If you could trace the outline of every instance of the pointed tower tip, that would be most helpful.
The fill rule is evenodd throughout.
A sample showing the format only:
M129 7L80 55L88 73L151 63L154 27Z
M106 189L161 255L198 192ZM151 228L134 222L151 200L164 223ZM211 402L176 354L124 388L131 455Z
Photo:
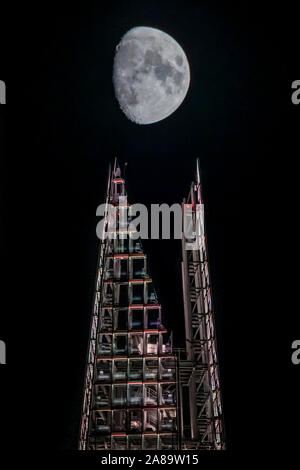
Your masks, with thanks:
M199 156L196 160L196 174L197 184L200 184L200 161Z
M114 163L113 178L117 178L121 177L121 170L120 165L118 161L117 157L114 158Z

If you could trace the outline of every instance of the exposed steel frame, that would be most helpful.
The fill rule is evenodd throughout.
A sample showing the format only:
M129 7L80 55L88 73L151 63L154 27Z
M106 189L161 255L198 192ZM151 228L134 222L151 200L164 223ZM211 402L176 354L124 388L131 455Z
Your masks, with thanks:
M183 408L181 406L181 433L182 449L225 450L225 437L217 347L209 268L207 241L204 226L204 206L201 188L199 163L197 159L196 181L191 184L187 199L183 199L183 214L191 219L194 235L191 239L183 235L182 244L182 274L186 343L186 351L178 351L180 382L180 395L183 396L183 387L188 387L189 403L189 424L184 423Z

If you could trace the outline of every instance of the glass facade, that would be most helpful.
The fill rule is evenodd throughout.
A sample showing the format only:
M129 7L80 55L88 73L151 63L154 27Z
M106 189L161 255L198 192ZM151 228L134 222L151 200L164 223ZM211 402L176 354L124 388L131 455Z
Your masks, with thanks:
M204 217L199 168L197 163L197 183L192 182L188 198L183 201L183 211L196 234L196 238L184 236L182 246L182 267L185 332L186 346L173 351L172 336L163 325L161 307L148 268L147 257L130 219L130 212L125 191L125 183L116 161L114 169L109 175L105 215L99 254L94 305L92 313L85 382L79 446L80 450L166 450L179 449L188 450L225 450L225 437L216 336L206 240L202 218Z
M126 235L126 225L120 219L120 213L129 217L128 210L129 206L121 207L125 190L124 180L119 176L117 169L110 182L109 202L116 208L116 217L112 235L101 242L100 257L94 308L95 327L90 343L93 347L89 359L93 373L86 382L84 411L81 428L80 448L88 450L110 449L114 450L165 449L178 449L177 402L177 397L175 357L172 353L172 345L171 336L164 327L162 323L161 307L158 301L154 286L147 269L147 258L144 253L139 239L134 240Z

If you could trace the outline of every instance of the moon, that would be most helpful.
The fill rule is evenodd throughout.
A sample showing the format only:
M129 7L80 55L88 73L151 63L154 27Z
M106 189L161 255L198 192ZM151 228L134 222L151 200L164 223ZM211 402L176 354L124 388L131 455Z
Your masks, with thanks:
M113 83L116 97L122 110L128 118L138 124L151 124L162 120L169 116L181 105L188 91L190 80L190 71L187 58L181 46L168 34L158 29L140 26L129 30L122 38L116 49L113 67Z

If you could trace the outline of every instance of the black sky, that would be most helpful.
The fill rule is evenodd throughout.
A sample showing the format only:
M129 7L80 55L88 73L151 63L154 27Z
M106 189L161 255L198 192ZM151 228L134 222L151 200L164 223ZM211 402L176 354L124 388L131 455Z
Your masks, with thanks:
M62 5L25 6L7 14L7 26L3 31L4 57L0 76L7 84L7 106L1 109L1 136L5 133L3 157L3 254L5 281L1 334L8 341L8 363L4 378L10 387L6 393L7 434L16 442L35 439L46 449L71 449L76 447L82 393L84 365L98 248L96 208L104 199L108 163L116 155L122 163L128 162L127 185L130 201L147 204L180 202L187 194L194 173L196 157L200 157L220 356L228 446L233 452L277 439L295 443L297 436L292 432L287 436L283 431L300 418L299 407L295 403L299 388L290 362L289 347L297 332L295 313L285 305L276 312L272 303L282 289L289 301L292 288L287 272L280 274L279 263L288 247L281 240L284 222L290 229L285 202L293 199L297 189L295 144L300 110L293 108L290 99L290 83L299 77L296 49L297 15L293 15L293 2L282 9L249 2L142 2L126 1L103 5L99 2L69 7ZM119 109L112 87L112 66L115 47L124 33L134 26L152 26L163 30L175 38L185 51L190 64L191 80L189 91L182 105L170 117L154 125L140 126L129 121ZM183 313L180 272L180 242L160 240L144 243L165 314L165 322L181 343Z

